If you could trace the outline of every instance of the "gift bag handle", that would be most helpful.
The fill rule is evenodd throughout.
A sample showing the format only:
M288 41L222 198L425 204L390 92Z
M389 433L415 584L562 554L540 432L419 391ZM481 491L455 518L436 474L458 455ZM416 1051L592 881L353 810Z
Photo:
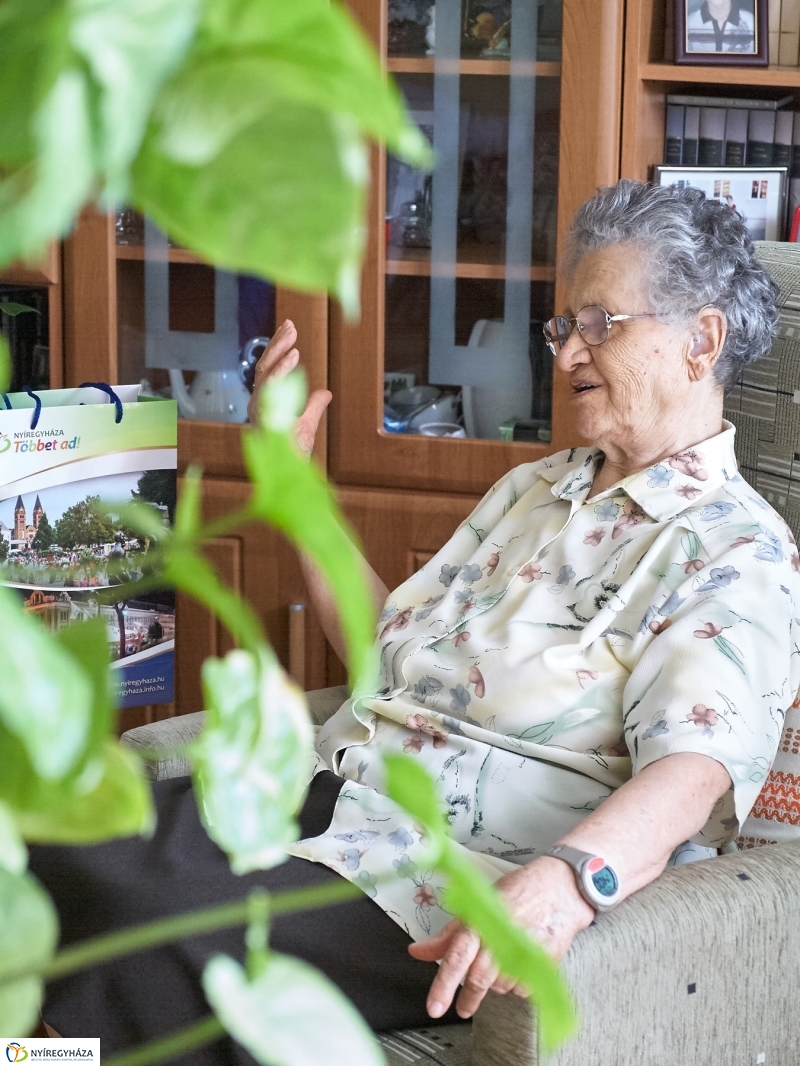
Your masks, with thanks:
M42 406L42 402L38 395L33 392L28 386L23 389L35 402L35 407L30 428L34 429L37 427L41 412ZM9 397L4 391L1 395L7 410L14 410Z
M119 424L123 416L123 406L122 402L117 394L110 385L102 382L84 382L79 388L95 388L103 392L109 396L116 406L115 424Z
M42 402L39 396L31 390L31 388L26 386L24 390L35 402L35 408L30 427L32 430L36 428L41 414L42 406Z

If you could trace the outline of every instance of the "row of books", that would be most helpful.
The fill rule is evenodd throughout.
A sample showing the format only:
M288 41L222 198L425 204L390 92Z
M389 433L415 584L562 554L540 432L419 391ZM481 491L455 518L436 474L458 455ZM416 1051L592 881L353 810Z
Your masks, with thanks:
M781 109L793 101L793 95L776 100L750 100L669 94L667 100L664 154L664 165L740 167L745 166L792 166L793 153L797 155L800 164L800 113Z

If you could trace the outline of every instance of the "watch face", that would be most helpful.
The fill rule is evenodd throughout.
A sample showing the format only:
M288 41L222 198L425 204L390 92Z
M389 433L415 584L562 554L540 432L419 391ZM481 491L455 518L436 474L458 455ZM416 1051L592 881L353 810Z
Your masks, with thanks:
M607 897L611 897L618 891L618 881L616 876L611 868L603 864L601 868L595 871L591 870L594 863L590 864L590 875L593 885L600 895Z

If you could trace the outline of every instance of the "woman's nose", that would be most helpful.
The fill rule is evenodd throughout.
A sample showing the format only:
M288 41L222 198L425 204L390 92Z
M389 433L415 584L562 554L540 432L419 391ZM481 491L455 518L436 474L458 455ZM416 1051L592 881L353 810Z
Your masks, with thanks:
M562 346L556 357L555 361L558 368L567 373L571 372L576 366L591 361L591 354L588 346L584 340L580 331L575 324L567 341Z

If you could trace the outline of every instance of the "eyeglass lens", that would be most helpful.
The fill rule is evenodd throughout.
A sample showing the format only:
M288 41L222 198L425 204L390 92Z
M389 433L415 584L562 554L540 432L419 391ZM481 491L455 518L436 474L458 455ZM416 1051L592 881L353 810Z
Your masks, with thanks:
M584 340L590 345L598 345L604 342L608 336L608 324L605 310L597 305L589 305L580 309L574 321L578 328ZM551 351L557 355L569 339L573 328L570 320L562 316L556 316L548 321L544 327L545 338Z

